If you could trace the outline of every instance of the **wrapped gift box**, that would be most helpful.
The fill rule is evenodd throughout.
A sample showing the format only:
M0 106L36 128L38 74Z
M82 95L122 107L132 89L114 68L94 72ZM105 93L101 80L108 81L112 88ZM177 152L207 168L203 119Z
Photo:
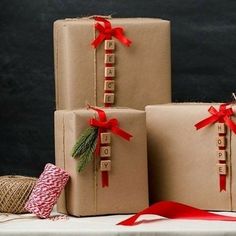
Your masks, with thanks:
M148 145L150 197L151 202L162 200L171 200L180 202L204 209L213 210L236 210L236 183L235 179L236 171L236 136L227 126L227 131L225 136L227 157L226 162L227 173L225 177L226 191L221 191L220 184L220 172L224 171L219 164L219 144L221 143L217 129L218 123L210 124L197 131L194 125L200 121L212 115L208 111L208 107L212 106L219 110L219 104L192 104L185 103L181 104L171 104L151 106L146 106L147 118ZM230 119L235 120L234 115ZM235 112L235 105L232 110Z
M110 108L105 110L108 119L115 118L119 121L119 127L132 134L133 138L129 141L127 141L118 136L112 134L111 149L111 156L112 168L109 174L109 186L103 188L101 182L101 173L99 169L99 158L95 157L93 161L86 167L84 171L79 173L77 170L77 160L71 157L71 152L72 148L78 138L81 134L88 126L88 120L96 116L96 112L84 109L69 111L61 110L55 112L55 141L56 165L66 170L70 176L70 180L67 185L58 202L58 212L66 213L77 216L129 213L135 213L148 206L147 158L146 135L146 129L145 112L132 109L114 109Z
M165 20L150 18L125 18L109 19L113 27L123 27L125 36L132 40L132 46L126 47L114 37L115 43L115 71L116 75L115 80L115 99L114 106L125 107L129 107L137 109L144 109L145 105L165 103L171 101L170 46L170 22ZM91 43L99 33L95 31L95 20L86 18L57 20L54 24L54 42L56 93L56 105L57 109L77 109L83 107L88 103L92 105L103 106L104 98L104 42L95 50L91 45Z

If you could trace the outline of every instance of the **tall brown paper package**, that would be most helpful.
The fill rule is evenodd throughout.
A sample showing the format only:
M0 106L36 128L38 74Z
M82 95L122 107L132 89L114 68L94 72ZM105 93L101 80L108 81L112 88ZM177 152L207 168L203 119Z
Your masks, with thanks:
M114 106L125 107L129 107L143 110L146 104L156 104L171 102L170 41L170 22L165 20L150 18L115 18L109 20L113 27L119 26L124 28L125 36L132 40L132 45L128 48L114 38L116 45L116 61L115 66L116 70L115 85L115 101ZM56 87L56 109L76 109L84 107L88 103L92 105L103 106L104 84L104 42L96 50L90 45L95 37L95 20L86 18L77 18L73 19L57 20L54 24L54 56Z
M181 104L171 104L151 106L146 106L148 141L149 177L150 198L152 203L161 200L168 200L175 201L191 205L202 209L211 210L236 210L236 136L228 127L226 137L227 143L226 147L227 155L226 163L228 168L226 179L226 191L220 191L219 180L219 176L217 166L218 161L216 153L217 149L216 139L218 135L216 127L216 124L209 125L197 131L194 125L204 119L211 115L208 111L209 106L213 106L218 110L220 104L199 103L201 104L185 103ZM236 111L236 106L233 107L234 114ZM231 117L233 121L236 117Z
M145 112L131 109L110 109L105 110L108 119L113 118L117 118L119 122L119 127L133 135L130 141L127 141L118 136L112 134L112 139L111 148L112 152L111 156L112 168L109 174L109 187L102 188L101 177L101 173L99 170L99 158L95 158L86 168L83 172L77 173L77 160L71 157L71 151L73 146L80 135L88 126L88 120L97 114L93 111L89 111L85 109L69 111L62 110L55 112L55 145L56 165L66 170L70 175L70 180L64 191L61 195L57 204L59 212L77 216L101 215L108 214L135 213L148 206L148 193L147 158Z

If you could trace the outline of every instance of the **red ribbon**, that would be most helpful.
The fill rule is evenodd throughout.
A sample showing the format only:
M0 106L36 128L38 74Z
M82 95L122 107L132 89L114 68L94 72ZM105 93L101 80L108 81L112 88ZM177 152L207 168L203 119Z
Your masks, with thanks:
M93 107L89 106L89 108L97 112L98 114L98 118L100 119L96 119L94 118L90 119L90 125L98 128L98 139L95 151L96 156L99 156L100 154L100 150L101 144L100 135L101 133L107 131L105 130L109 130L113 133L123 138L128 141L129 141L132 136L132 135L128 133L120 128L119 127L119 123L117 119L113 118L109 120L108 121L105 113L103 110ZM102 171L102 187L108 187L109 183L108 179L108 175L107 171Z
M228 216L221 215L213 213L196 208L190 206L175 202L169 201L163 201L156 203L140 212L125 220L118 223L117 225L131 226L146 222L148 222L147 220L143 220L137 223L137 219L142 215L149 214L159 215L159 216L171 219L176 219L197 220L207 220L228 221L236 221L236 217Z
M111 131L113 133L129 141L132 136L133 135L131 135L123 130L119 128L119 124L117 119L114 118L107 121L97 120L93 118L94 119L90 119L90 125L94 127L98 127L103 129L107 129ZM99 113L102 111L102 112L104 111L100 110Z
M220 175L219 179L220 191L220 192L225 191L226 191L226 175Z
M101 17L95 17L94 19L97 21L99 21L104 23L104 26L99 23L96 23L95 26L96 30L100 31L99 32L99 34L95 40L91 43L94 48L97 48L103 41L107 39L111 39L113 37L117 38L120 42L126 46L130 46L132 42L127 38L126 38L124 34L124 30L122 27L118 27L112 28L111 23L107 20Z
M218 112L212 105L208 110L208 112L212 115L207 118L203 120L196 124L195 125L195 126L197 130L202 128L210 124L212 124L216 122L220 122L225 123L236 135L236 124L232 121L230 117L233 115L234 115L234 113L231 107L229 108L226 107L230 104L228 103L223 103L225 104L221 104Z

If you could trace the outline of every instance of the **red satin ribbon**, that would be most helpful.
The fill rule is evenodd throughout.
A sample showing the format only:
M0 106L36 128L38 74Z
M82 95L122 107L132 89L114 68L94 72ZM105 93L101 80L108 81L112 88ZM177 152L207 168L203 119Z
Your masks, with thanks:
M90 119L89 124L94 127L98 127L98 139L95 151L96 156L99 156L100 154L100 150L101 144L100 135L101 133L107 131L105 130L109 130L113 133L123 138L128 141L129 141L132 136L132 135L128 133L120 128L119 127L119 123L117 119L113 118L109 120L108 121L105 113L103 110L93 107L89 106L89 109L91 109L97 112L98 114L98 120L94 118ZM102 171L102 187L108 187L109 183L108 175L107 171Z
M117 225L131 226L143 223L146 221L137 222L137 220L141 215L150 214L159 215L159 216L171 219L176 219L197 220L207 220L228 221L236 221L236 217L228 216L221 215L213 213L196 208L190 206L175 202L169 201L162 201L157 203L156 203L140 212L125 220L118 223Z
M219 182L220 188L220 192L225 191L226 191L226 175L220 175Z
M90 119L90 125L94 127L99 127L99 128L111 130L111 132L129 141L132 136L133 135L131 135L125 131L119 128L119 124L117 119L114 118L107 121L97 120L93 118L94 119ZM100 110L100 111L104 112L101 110Z
M228 103L223 103L225 104L221 104L218 112L212 105L208 110L211 115L207 118L203 120L196 124L195 125L195 126L197 130L202 128L208 125L212 124L216 122L220 122L225 123L236 135L236 124L232 121L230 117L233 115L234 115L232 108L227 108L227 106L231 104Z
M111 23L107 20L101 17L95 17L94 19L97 21L103 22L104 24L104 26L99 23L96 23L95 26L96 30L100 31L99 32L99 34L95 40L91 43L94 48L97 48L103 41L107 39L111 39L113 37L117 38L120 42L126 46L130 46L132 42L127 38L126 38L124 34L124 30L122 27L118 27L112 28Z

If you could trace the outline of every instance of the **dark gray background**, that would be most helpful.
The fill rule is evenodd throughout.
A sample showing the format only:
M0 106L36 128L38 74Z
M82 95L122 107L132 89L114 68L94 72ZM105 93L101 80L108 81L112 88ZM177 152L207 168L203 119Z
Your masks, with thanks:
M1 108L0 117L0 175L6 174L39 175L45 163L54 161L53 122L53 113L55 108L54 91L52 26L55 20L61 18L84 16L95 14L111 14L115 17L158 17L171 20L172 24L172 53L173 101L227 101L231 99L231 92L235 90L236 64L236 0L115 0L9 0L0 0L0 104Z

